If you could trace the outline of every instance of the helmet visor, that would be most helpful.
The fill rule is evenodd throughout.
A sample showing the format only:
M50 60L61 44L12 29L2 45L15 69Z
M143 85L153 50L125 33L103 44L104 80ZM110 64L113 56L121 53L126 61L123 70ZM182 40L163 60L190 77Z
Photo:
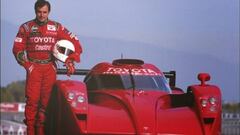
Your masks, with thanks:
M65 49L67 48L58 46L57 48L58 52L64 54L65 53Z
M73 53L73 51L69 49L67 49L65 53L67 54L64 54L68 56Z

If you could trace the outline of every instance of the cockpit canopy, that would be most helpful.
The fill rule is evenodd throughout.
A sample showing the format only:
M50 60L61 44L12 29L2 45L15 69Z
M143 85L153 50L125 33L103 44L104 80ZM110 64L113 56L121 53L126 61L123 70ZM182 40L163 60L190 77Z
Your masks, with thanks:
M170 88L167 81L166 81L165 77L161 76L156 76L136 75L116 75L104 74L100 75L93 75L84 80L88 88L88 90L114 90L118 89L125 90L133 89L140 90L160 90L168 92L170 92Z
M91 71L86 77L84 80L88 88L88 90L121 90L128 90L132 89L139 90L159 90L169 92L171 92L171 89L163 73L157 68L154 65L150 64L144 64L144 62L139 60L135 60L131 59L129 60L123 59L125 60L119 59L121 60L115 60L112 64L108 63L101 63L95 66Z

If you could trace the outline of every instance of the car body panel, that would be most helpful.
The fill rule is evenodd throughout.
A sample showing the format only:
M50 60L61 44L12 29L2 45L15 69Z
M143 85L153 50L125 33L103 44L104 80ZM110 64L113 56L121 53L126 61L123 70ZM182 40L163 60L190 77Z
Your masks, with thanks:
M49 102L46 126L46 133L60 135L69 134L73 135L82 134L117 134L121 135L128 134L157 135L169 134L200 135L210 135L214 134L221 135L221 94L220 89L216 86L206 84L204 80L200 77L202 83L198 85L191 85L186 92L174 86L175 82L166 83L165 80L166 75L152 64L146 64L140 60L135 61L126 59L118 61L114 61L110 63L105 62L98 64L88 71L83 82L71 80L58 80L55 85ZM146 82L138 83L137 79L144 76L152 81L154 85L166 85L166 87L152 87L152 83L150 88L143 86L151 84ZM164 77L161 79L155 81L155 77ZM103 85L109 82L115 85ZM121 87L115 86L120 84L118 81L121 82ZM102 75L107 76L103 78L98 77ZM134 86L128 88L129 83ZM117 78L110 77L117 75ZM91 81L92 77L96 81ZM162 81L158 83L157 81Z

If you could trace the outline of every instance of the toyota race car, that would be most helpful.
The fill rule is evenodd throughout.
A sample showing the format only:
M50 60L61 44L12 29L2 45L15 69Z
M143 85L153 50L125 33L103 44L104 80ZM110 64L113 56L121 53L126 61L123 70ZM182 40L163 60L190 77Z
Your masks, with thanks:
M197 76L201 84L192 85L187 88L186 92L175 86L175 80L176 76L175 71L165 72L160 71L157 67L152 64L145 63L144 61L135 59L118 59L110 63L106 62L100 63L95 66L90 70L79 69L73 74L85 76L83 81L67 80L58 80L54 86L49 103L47 111L46 126L46 133L50 135L69 135L90 134L95 135L99 134L104 135L108 134L115 135L171 135L221 135L221 93L219 88L213 85L207 84L206 81L210 80L210 75L206 73L201 73ZM60 68L57 74L66 74L66 70Z

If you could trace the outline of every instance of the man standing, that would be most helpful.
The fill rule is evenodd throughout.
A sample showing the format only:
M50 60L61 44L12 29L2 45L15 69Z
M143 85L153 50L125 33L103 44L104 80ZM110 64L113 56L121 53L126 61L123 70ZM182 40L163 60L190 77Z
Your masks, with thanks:
M35 4L35 10L36 18L21 25L18 32L14 42L13 48L13 52L18 63L25 68L27 73L26 80L26 91L25 123L27 126L27 134L32 135L36 134L40 135L44 135L44 130L45 112L54 82L56 81L56 74L55 59L52 54L52 50L55 44L59 40L64 39L68 40L72 42L75 48L75 52L68 56L67 60L65 62L69 74L73 73L75 69L73 62L80 62L80 55L82 51L79 41L75 35L70 32L64 27L59 23L48 19L51 8L50 2L43 0L38 0Z

